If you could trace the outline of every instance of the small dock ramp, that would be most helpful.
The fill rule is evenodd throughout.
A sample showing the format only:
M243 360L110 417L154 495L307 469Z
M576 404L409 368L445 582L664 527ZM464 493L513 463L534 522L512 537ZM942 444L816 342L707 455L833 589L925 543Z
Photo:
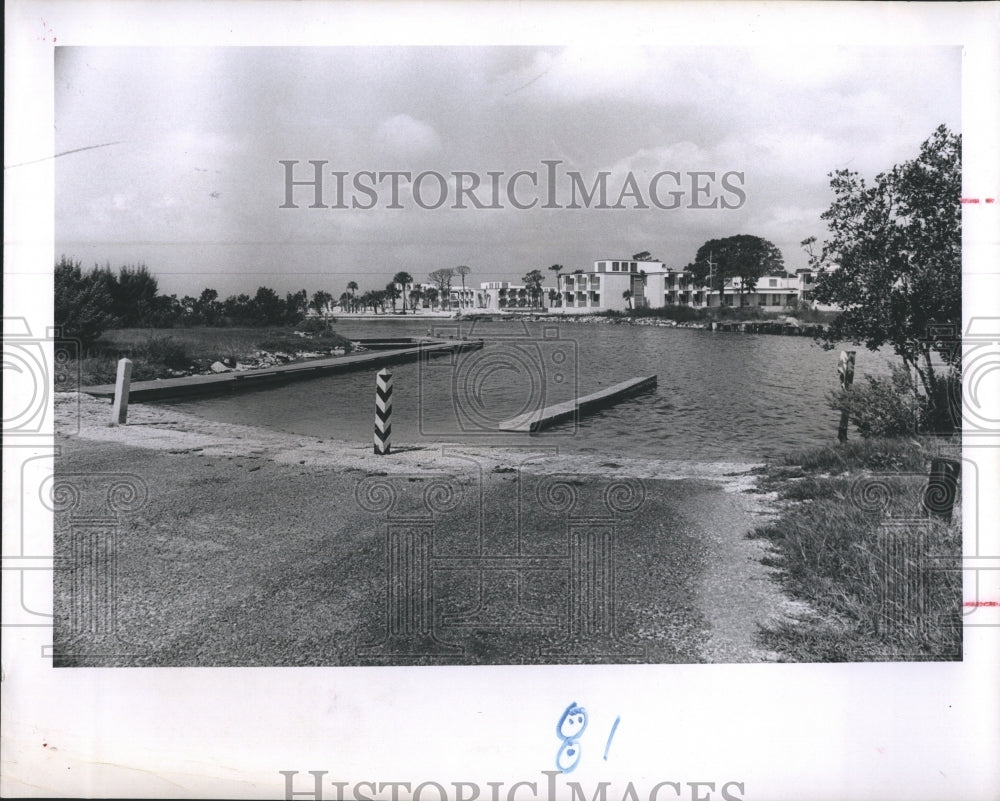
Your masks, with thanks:
M657 386L657 375L633 378L586 396L526 413L500 423L498 427L500 431L515 432L536 432L545 427L570 418L582 417L599 409L607 407L635 394L653 389Z

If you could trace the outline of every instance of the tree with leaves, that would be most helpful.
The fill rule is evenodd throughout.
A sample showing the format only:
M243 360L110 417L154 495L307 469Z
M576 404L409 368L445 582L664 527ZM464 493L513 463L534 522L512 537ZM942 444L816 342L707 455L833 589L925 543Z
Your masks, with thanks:
M402 294L398 285L393 281L388 283L383 291L385 296L391 303L393 313L396 313L396 301L400 298Z
M110 283L113 305L112 312L116 319L118 327L132 327L147 325L156 307L156 299L158 295L158 283L144 263L137 265L127 265L120 268L117 280Z
M961 325L961 137L942 125L922 144L917 157L877 175L871 184L856 172L842 169L829 173L835 201L821 216L830 231L818 253L812 252L809 265L820 272L812 294L817 303L837 305L841 310L823 337L826 348L846 339L873 349L889 344L908 368L916 372L929 402L935 405L942 389L932 361L936 352L947 366L958 372L962 353L953 344ZM813 237L802 243L809 253L817 240ZM952 336L941 336L950 329Z
M462 296L460 304L465 302L465 277L471 273L471 268L465 265L458 265L454 270L455 274L459 275L461 279L462 292Z
M539 305L543 281L544 277L540 270L535 269L526 274L522 279L528 291L532 305Z
M78 340L83 351L93 345L105 330L113 325L115 321L111 312L112 297L107 280L96 268L88 273L82 272L80 262L71 260L63 256L55 266L54 277L54 321L59 330L59 338Z
M433 287L428 287L423 293L429 304L431 309L433 309L439 298L439 293L437 288Z
M409 291L409 297L411 304L411 308L414 314L415 314L421 303L424 298L424 292L421 287L418 286Z
M453 269L449 268L441 268L430 273L428 277L435 286L438 292L441 302L442 309L450 307L450 300L451 282L455 273Z
M394 276L392 280L398 287L403 303L403 312L405 315L406 309L406 304L408 291L408 287L413 281L412 277L408 272L402 271L398 271Z
M629 289L622 292L622 297L626 302L628 310L632 310L632 305L631 301L632 297L632 293Z
M739 305L743 305L742 295L754 292L759 278L768 274L784 274L784 260L781 252L771 241L755 236L742 234L719 239L709 240L699 248L693 263L684 268L692 274L697 283L719 291L721 306L724 302L724 291L726 283L739 278L741 301Z
M643 251L632 255L632 260L646 262L655 261L654 257L653 257L649 251Z
M333 300L333 297L330 293L323 290L319 290L314 292L309 304L309 307L315 311L319 315L323 315L325 311Z

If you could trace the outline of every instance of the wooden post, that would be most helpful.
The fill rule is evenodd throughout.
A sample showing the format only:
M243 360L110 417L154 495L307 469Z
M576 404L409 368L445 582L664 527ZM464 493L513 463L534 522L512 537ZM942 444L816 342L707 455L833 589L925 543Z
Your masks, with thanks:
M390 453L391 443L392 378L392 374L384 368L377 374L375 427L374 432L374 454L379 455L386 455Z
M112 412L112 425L126 424L130 384L130 380L132 369L132 362L126 358L121 358L118 363L115 393Z
M960 461L941 457L932 458L930 475L924 491L923 504L929 514L936 516L947 522L951 520L961 466Z
M845 391L849 391L853 383L854 372L855 368L855 351L841 351L838 366L838 372L841 389ZM838 431L838 440L841 442L846 442L848 437L848 430L849 416L847 407L845 404L841 411L841 416Z

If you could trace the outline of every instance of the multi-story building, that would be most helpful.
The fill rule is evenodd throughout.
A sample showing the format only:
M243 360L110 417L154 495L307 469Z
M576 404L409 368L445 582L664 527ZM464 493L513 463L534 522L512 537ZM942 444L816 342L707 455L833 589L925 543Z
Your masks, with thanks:
M550 306L553 310L571 314L590 313L612 310L623 311L636 308L662 308L668 306L689 306L699 308L726 306L754 306L773 311L794 306L799 299L807 299L814 278L813 270L800 269L793 275L785 273L760 277L753 291L743 291L740 278L728 280L721 295L717 288L711 289L683 269L672 268L659 261L640 261L624 259L603 259L596 261L590 272L579 270L559 276L558 296Z
M482 298L482 304L479 308L495 311L525 309L538 309L550 306L550 297L555 291L554 287L543 285L537 293L533 293L526 285L519 285L504 281L482 282L480 291Z

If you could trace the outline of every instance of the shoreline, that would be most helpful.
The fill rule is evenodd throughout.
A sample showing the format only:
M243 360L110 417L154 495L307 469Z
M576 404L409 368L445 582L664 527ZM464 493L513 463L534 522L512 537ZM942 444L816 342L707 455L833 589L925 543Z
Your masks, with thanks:
M110 427L110 403L72 393L56 393L56 478L77 487L85 505L104 498L93 486L117 474L141 486L139 508L119 516L116 564L121 638L142 647L118 655L99 634L72 635L67 616L76 599L68 570L56 577L56 640L61 666L220 665L511 664L770 662L781 658L758 642L758 627L795 616L802 606L783 593L765 562L768 546L746 534L774 515L773 496L757 490L758 466L750 463L688 462L563 454L518 448L402 445L389 456L375 456L371 446L207 421L186 413L139 404L131 407L128 425ZM501 558L522 538L536 559L563 559L573 525L605 525L615 521L617 637L597 655L545 655L564 624L532 624L532 607L556 621L567 609L565 568L524 567L517 605L505 611L504 571L483 574L474 554ZM434 571L435 631L462 652L371 654L363 643L380 640L379 621L384 620L387 520L429 514L434 528L433 559L459 559L451 573ZM462 610L477 609L475 582L500 605L480 607L481 625L447 623ZM57 513L54 552L65 554L73 535L71 522ZM458 508L438 507L455 497ZM511 631L498 639L497 626Z
M664 480L703 479L719 482L733 493L751 488L764 462L666 460L553 452L553 447L524 448L453 443L394 443L391 455L375 456L372 444L302 435L255 426L211 421L173 408L141 403L131 403L127 425L111 426L111 402L79 392L55 392L54 400L56 436L175 453L199 453L206 456L252 456L286 464L307 464L396 472L468 465L471 458L492 469L518 463L535 472L564 472L569 468L581 473Z

